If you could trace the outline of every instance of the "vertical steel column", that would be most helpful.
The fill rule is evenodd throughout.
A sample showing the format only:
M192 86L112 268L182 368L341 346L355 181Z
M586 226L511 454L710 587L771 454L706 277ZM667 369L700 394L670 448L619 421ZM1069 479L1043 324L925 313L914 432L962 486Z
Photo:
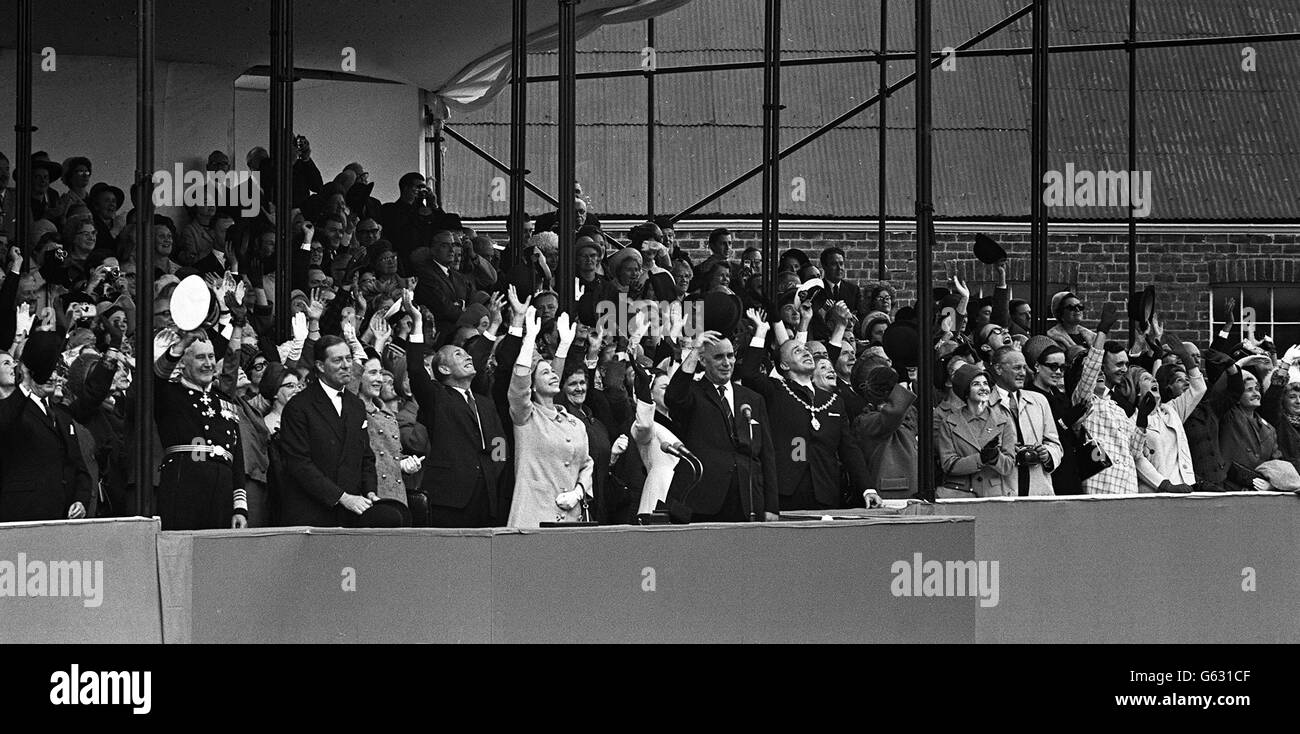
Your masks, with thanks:
M573 250L574 233L577 228L575 203L576 111L576 6L581 0L559 0L559 94L558 127L559 176L558 187L560 232L559 241L559 262L556 271L556 289L562 310L568 310L573 302L574 275Z
M17 62L16 79L15 157L11 163L15 192L15 201L9 205L14 209L15 229L11 243L21 248L25 256L30 253L29 238L31 219L31 201L32 173L31 162L32 134L36 129L32 124L32 0L18 0L16 38L16 58Z
M438 208L446 209L443 199L444 144L445 140L443 128L445 121L436 114L432 115L431 127L433 133L432 138L431 161L433 182L431 186Z
M917 305L919 325L919 354L915 389L918 399L918 492L922 499L933 500L935 492L935 452L933 439L932 374L934 367L934 302L932 296L933 235L931 105L931 13L930 0L917 0L915 25L916 117L916 173L917 289Z
M761 240L764 262L768 265L763 269L765 295L775 302L775 279L779 254L779 216L781 187L780 174L780 107L781 0L765 0L763 156L763 171L762 182L763 194Z
M286 340L290 334L289 295L291 291L292 250L301 244L293 241L294 235L289 213L292 206L292 169L294 158L293 131L293 32L292 0L273 0L271 7L272 46L271 51L270 124L269 135L271 160L273 161L275 189L273 193L276 218L277 261L275 275L276 300L274 307L277 340Z
M655 64L646 69L647 116L646 143L647 148L646 171L646 195L647 219L653 219L656 213L655 146L656 102L656 87L657 51L655 47L655 20L651 18L646 21L646 45Z
M1031 206L1030 298L1032 305L1034 333L1046 333L1048 313L1048 212L1043 197L1043 179L1047 169L1049 88L1048 89L1049 33L1048 0L1035 0L1032 15L1032 35L1031 154L1032 197Z
M1131 172L1136 169L1136 48L1130 44L1136 42L1136 0L1129 0L1128 45L1127 53L1128 67L1128 112L1127 167L1130 174L1130 199L1128 215L1128 290L1131 295L1137 291L1137 270L1136 219L1132 202L1132 183ZM1135 325L1130 319L1129 328L1130 342L1133 341Z
M154 270L153 227L154 207L152 199L155 143L154 77L155 53L155 0L137 0L136 181L139 187L139 203L136 212L136 231L137 303L135 332L136 386L135 407L136 475L135 515L144 515L147 507L146 497L152 497L155 463L154 450L154 383L152 377L154 359L152 298L147 294Z
M513 0L512 29L512 59L510 157L510 199L508 265L513 266L521 256L523 245L524 226L523 222L525 189L524 182L528 172L525 168L527 113L527 23L526 0Z
M878 174L878 279L882 281L887 280L886 257L887 180L886 175L887 151L887 63L883 55L888 52L888 23L887 16L888 0L880 0L880 56L878 64L879 85Z

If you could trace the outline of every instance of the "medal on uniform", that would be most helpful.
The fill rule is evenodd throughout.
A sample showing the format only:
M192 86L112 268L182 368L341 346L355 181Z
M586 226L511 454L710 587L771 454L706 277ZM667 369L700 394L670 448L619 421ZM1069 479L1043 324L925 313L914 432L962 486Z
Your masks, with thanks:
M810 424L813 430L815 431L820 429L820 424L818 420L815 415L810 419Z

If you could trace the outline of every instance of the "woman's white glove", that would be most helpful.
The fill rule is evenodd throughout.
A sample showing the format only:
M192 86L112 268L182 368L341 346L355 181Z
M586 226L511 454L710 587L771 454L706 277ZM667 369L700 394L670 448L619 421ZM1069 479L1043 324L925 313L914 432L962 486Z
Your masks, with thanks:
M578 489L574 489L567 492L560 493L556 499L556 505L562 510L569 511L575 508L581 500L582 496L582 490Z
M557 320L557 329L559 337L559 341L555 356L565 359L572 344L576 337L577 323L572 323L568 313L562 313Z
M613 443L611 451L611 463L612 463L625 452L628 447L629 443L628 435L625 433L619 436Z

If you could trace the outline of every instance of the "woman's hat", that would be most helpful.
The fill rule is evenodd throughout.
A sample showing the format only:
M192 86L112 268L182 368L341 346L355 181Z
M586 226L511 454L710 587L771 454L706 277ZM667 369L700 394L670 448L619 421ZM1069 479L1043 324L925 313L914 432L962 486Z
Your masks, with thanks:
M104 191L110 191L114 196L117 203L117 208L121 208L125 200L125 195L121 188L102 182L98 182L92 186L87 197L89 201L93 202L98 195Z
M616 277L622 266L628 259L635 259L638 264L642 264L642 257L640 252L636 249L632 247L624 247L611 255L607 260L606 267L606 272L612 277Z
M951 378L953 393L962 400L967 400L969 397L972 383L975 378L986 373L983 368L974 364L968 362L959 367Z

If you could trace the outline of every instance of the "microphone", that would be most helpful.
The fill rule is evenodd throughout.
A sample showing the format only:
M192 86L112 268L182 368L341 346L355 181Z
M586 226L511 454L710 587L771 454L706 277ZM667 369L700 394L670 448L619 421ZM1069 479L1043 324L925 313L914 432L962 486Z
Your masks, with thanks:
M747 474L747 484L750 509L749 518L751 522L756 522L759 518L754 504L753 481L753 466L751 462L753 454L753 436L752 409L749 404L742 404L740 410L746 426L748 443L746 452Z
M662 452L684 460L693 461L700 461L680 442L674 443L661 443L660 446Z

